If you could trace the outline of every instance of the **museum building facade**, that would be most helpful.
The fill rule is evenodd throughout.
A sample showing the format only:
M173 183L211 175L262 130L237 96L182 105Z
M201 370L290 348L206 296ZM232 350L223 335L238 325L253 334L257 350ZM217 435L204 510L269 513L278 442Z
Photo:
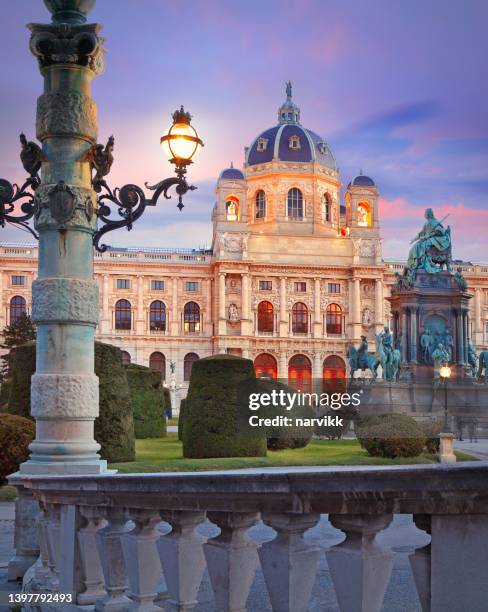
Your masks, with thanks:
M194 360L216 353L229 353L253 359L257 374L301 381L310 378L347 376L346 346L366 335L374 349L374 337L390 319L389 294L397 273L404 271L402 261L388 262L382 258L378 206L378 189L373 179L360 173L346 185L343 203L340 198L341 180L334 156L325 139L300 124L300 112L288 83L286 100L278 110L278 124L260 134L245 151L244 169L230 167L221 172L216 185L216 201L212 212L213 238L211 249L113 248L95 255L95 275L100 291L100 317L96 339L120 346L125 360L158 369L180 399L185 395ZM32 283L37 273L37 246L0 244L0 329L12 322L23 312L30 312ZM478 349L488 347L488 266L461 264L471 294L469 335Z

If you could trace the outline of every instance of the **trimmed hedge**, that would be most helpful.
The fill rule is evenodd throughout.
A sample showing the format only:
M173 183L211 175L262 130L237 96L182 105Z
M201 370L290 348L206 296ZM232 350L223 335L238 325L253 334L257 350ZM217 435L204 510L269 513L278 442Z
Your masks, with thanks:
M161 377L160 373L153 370L147 367L135 364L130 364L125 366L131 396L135 435L135 439L144 438L157 438L166 436L166 420L164 416L165 405Z
M36 342L32 341L22 345L18 346L11 350L10 365L11 363L11 378L10 389L7 412L21 416L33 420L30 413L30 385L31 377L36 368Z
M425 447L427 452L434 454L440 453L440 434L444 428L444 423L443 419L435 419L433 420L424 421L421 425L426 439L426 443Z
M95 341L95 372L99 378L100 390L100 415L95 421L95 438L101 445L101 457L111 462L134 461L135 454L134 428L130 393L125 370L122 363L121 350L117 347ZM31 419L30 410L30 385L31 377L35 370L35 342L30 342L14 348L14 356L12 362L12 376L8 407L8 413L14 414Z
M273 426L266 429L267 445L268 450L276 451L285 449L302 448L306 446L311 440L313 436L313 427L301 427ZM314 418L315 414L310 404L305 406L295 407L289 411L274 407L266 408L261 408L257 414L263 418L281 415L291 418ZM258 393L272 393L273 389L278 392L282 391L295 394L296 390L278 381L262 379L258 379L256 385Z
M183 436L183 426L186 418L187 404L187 399L185 398L180 401L179 415L178 420L178 437L180 441L182 440Z
M100 409L99 417L95 421L95 438L101 445L100 456L110 462L123 462L135 460L135 450L134 423L132 411L131 397L125 369L122 360L122 352L118 347L100 342L95 342L95 372L99 378L100 399L99 403Z
M426 443L426 439L422 426L413 418L403 414L390 413L363 418L356 429L357 436L362 447L366 449L369 455L391 458L400 457L415 457L423 451Z
M10 392L11 383L11 379L4 379L0 386L0 412L8 412L8 404Z
M20 464L27 460L29 456L29 445L35 437L35 424L29 419L16 415L5 413L0 413L0 485L5 484L9 475L15 472L19 469Z
M239 399L240 383L256 384L253 361L230 355L216 355L196 361L193 365L187 401L186 412L183 428L183 456L189 458L204 458L266 456L266 440L263 434L243 434L238 432L243 417L247 416L248 409ZM246 414L241 413L245 410Z

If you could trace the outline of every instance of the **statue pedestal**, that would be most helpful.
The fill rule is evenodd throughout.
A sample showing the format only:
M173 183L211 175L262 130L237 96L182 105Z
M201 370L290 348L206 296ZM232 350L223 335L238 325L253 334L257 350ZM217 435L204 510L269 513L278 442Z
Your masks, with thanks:
M418 269L414 282L407 286L403 276L400 285L395 285L389 298L393 320L393 331L395 346L400 346L402 359L400 373L400 380L406 382L410 381L425 382L434 380L434 365L432 353L442 345L450 353L450 359L446 359L451 365L453 379L460 380L465 377L465 370L468 360L469 325L468 321L469 301L472 297L460 283L456 276L449 272L428 273Z

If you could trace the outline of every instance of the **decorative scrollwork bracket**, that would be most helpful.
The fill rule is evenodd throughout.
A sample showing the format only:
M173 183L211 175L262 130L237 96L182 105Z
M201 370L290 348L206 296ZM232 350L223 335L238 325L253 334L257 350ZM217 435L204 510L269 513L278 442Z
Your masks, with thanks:
M111 189L104 180L100 180L93 186L97 192L106 191L98 197L98 207L97 214L98 218L104 225L95 232L93 239L93 243L96 250L103 253L108 249L108 245L99 243L102 236L111 231L124 227L129 231L132 229L133 223L141 217L147 206L156 206L158 199L162 194L167 200L172 197L167 193L173 185L178 196L177 208L181 211L184 206L182 202L183 195L190 191L195 190L196 187L187 183L185 176L186 171L185 167L177 166L175 171L177 176L164 179L154 185L145 184L146 188L154 192L151 198L147 199L143 191L139 186L132 184L127 184L120 188ZM114 204L117 209L117 213L120 219L111 219L110 215L115 212L108 203Z
M20 136L21 148L20 158L24 168L30 175L20 187L16 184L12 183L5 179L0 179L0 227L4 228L6 223L18 225L28 231L37 239L39 238L38 234L29 226L28 221L35 215L37 208L35 201L35 192L41 183L41 180L38 173L41 167L42 161L46 161L46 157L37 143L32 142L28 142L23 132Z

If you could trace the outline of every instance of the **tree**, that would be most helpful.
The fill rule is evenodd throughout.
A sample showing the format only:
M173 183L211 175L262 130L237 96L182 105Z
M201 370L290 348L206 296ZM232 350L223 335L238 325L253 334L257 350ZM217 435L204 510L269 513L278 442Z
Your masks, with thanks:
M36 339L36 329L29 314L23 313L12 323L4 328L3 332L1 332L3 342L0 346L0 348L7 351L1 358L2 362L0 366L0 383L9 378L11 362L11 350L18 346L22 345L28 342Z

